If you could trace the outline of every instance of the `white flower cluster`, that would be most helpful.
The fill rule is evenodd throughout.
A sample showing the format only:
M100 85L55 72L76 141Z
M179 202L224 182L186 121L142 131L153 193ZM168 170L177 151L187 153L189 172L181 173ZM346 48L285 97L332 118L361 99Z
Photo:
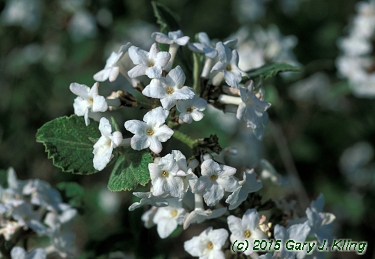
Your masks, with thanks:
M268 117L266 111L271 105L264 101L264 92L259 86L255 88L253 80L242 83L247 74L238 67L239 55L235 47L237 40L212 42L206 33L198 33L198 42L188 44L189 38L179 30L166 34L155 32L151 36L156 42L169 45L169 51L159 51L157 43L152 44L149 51L127 44L121 47L119 53L112 53L103 70L94 75L95 81L114 81L120 73L131 82L135 89L142 93L150 102L142 107L150 109L141 120L132 119L125 122L123 127L134 135L130 140L123 140L121 132L117 131L112 133L112 128L108 120L102 116L99 127L102 136L94 146L94 167L98 170L103 170L111 160L113 149L129 143L132 149L137 150L151 149L155 160L147 165L151 181L149 192L133 192L140 200L129 207L130 212L147 204L151 208L141 216L146 228L157 226L157 232L161 238L167 238L180 224L185 230L192 224L197 224L226 215L231 242L238 240L255 240L268 239L271 235L271 226L264 215L259 215L256 209L240 207L244 202L248 202L248 195L262 189L262 185L253 169L237 172L236 168L219 163L206 151L188 159L180 150L174 150L163 156L159 155L163 149L162 143L170 139L173 135L177 138L182 137L176 128L183 124L201 120L208 103L214 103L228 111L233 111L238 119L244 119L248 127L252 128L254 135L260 140L263 136L263 127L267 122ZM310 232L320 240L326 227L334 220L333 216L321 212L322 206L321 202L316 202L306 211L308 219L301 219L286 230L281 226L276 226L275 234L281 239L294 238L304 241ZM214 98L203 94L204 90L186 85L186 76L181 66L172 67L179 47L187 44L191 51L203 54L205 58L204 66L200 74L201 80L208 83L204 87L212 87L221 93ZM225 258L222 249L229 235L226 229L214 229L209 227L197 237L185 242L185 250L193 256L204 258ZM98 95L98 83L91 89L85 86L73 83L70 88L77 96L74 105L76 115L84 117L87 126L93 113L104 112L111 106L104 97ZM139 102L133 95L118 95L122 105L137 106L126 102ZM127 70L120 62L126 51L133 66ZM268 52L279 53L278 46L269 46ZM239 215L244 211L241 219L229 213L236 210L241 212L232 214ZM252 249L246 251L247 256L254 253ZM284 257L275 253L274 257Z
M116 93L106 98L99 94L99 82L94 83L91 89L86 85L75 83L70 84L70 90L78 96L74 101L74 113L78 116L83 116L86 125L90 125L90 117L100 121L99 129L102 136L94 145L94 155L93 164L95 169L103 170L113 157L112 153L114 148L130 143L131 147L136 150L148 149L157 154L162 151L162 143L170 139L174 132L166 123L171 109L175 115L175 108L180 113L177 120L179 124L188 123L201 120L204 116L202 112L206 109L207 101L199 96L193 88L185 85L186 77L184 72L180 66L172 67L179 46L188 44L189 38L179 30L166 35L158 32L152 33L152 38L157 42L170 45L169 52L159 50L157 44L153 44L148 52L128 43L120 47L118 52L112 52L106 63L104 69L96 73L93 77L96 81L102 82L107 80L111 82L115 81L120 73L131 82L133 86L137 87L139 82L137 78L144 76L148 77L149 82L141 91L144 96L160 100L161 106L155 107L144 115L143 121L134 119L124 122L125 129L134 134L130 141L123 139L120 131L113 132L109 122L105 117L105 112L119 106L121 97ZM243 118L252 129L257 138L261 139L263 135L263 127L267 122L268 117L265 112L271 105L263 101L263 94L255 95L253 84L250 80L246 85L239 84L247 74L237 67L239 60L237 51L233 48L236 44L236 40L212 43L206 33L200 32L198 36L200 42L188 45L193 52L204 53L206 59L204 68L201 74L201 78L209 78L212 85L216 87L224 82L228 85L222 88L233 95L224 94L220 96L218 102L227 105L238 105L237 112L237 119ZM126 54L134 65L130 70L126 69L121 61Z
M357 3L357 13L352 22L349 35L339 40L338 45L342 52L341 56L337 57L336 64L339 72L343 77L348 79L352 92L359 97L375 98L375 65L373 44L373 40L375 36L375 2L371 0Z
M38 179L30 180L18 180L14 169L10 168L7 172L7 188L0 186L0 235L3 235L5 240L12 240L19 237L20 232L25 231L30 231L34 232L39 236L44 236L49 237L51 241L51 246L44 248L39 248L27 253L23 248L15 246L11 251L11 255L13 259L24 258L47 258L47 254L57 253L63 258L70 258L73 249L74 235L71 231L71 227L72 219L77 215L77 210L62 201L60 193L46 182Z

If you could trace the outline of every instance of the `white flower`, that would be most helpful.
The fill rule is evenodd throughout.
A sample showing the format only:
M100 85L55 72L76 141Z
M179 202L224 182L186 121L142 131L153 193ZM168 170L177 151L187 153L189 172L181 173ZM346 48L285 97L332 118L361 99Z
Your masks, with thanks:
M112 133L112 128L108 120L104 117L100 119L99 129L102 135L96 143L95 143L93 152L94 156L93 163L95 169L99 170L103 170L112 158L112 153L113 149L120 145L123 139L121 132L117 131Z
M204 53L206 57L211 58L211 59L216 57L217 55L217 51L215 48L215 46L211 41L208 36L205 32L202 32L198 33L198 38L200 43L193 43L189 44L190 51L191 50L195 52Z
M170 32L169 31L168 36L162 33L158 32L154 32L151 36L157 42L170 45L169 48L169 52L171 56L171 57L168 63L165 67L164 70L169 71L171 68L173 64L177 51L180 45L181 46L186 45L189 40L189 36L184 36L181 30L177 31Z
M236 169L232 167L224 165L220 165L212 160L213 159L209 159L204 161L201 165L201 172L202 176L198 180L194 187L193 193L203 193L204 200L208 206L214 206L224 195L224 191L231 192L235 191L238 186L237 182L233 176L236 172Z
M317 201L312 201L310 207L306 208L306 213L309 225L311 229L309 236L314 236L318 239L320 243L323 243L323 240L329 240L332 238L331 233L332 223L335 219L335 215L331 213L326 213L322 212L325 201L324 197L321 193L316 200Z
M107 60L106 63L105 68L97 73L93 76L94 80L101 82L103 82L108 79L111 82L115 81L119 74L120 70L120 68L118 62L121 58L127 51L131 45L131 43L127 43L127 44L121 46L118 52L119 53L113 52L112 52L110 56Z
M192 120L196 121L200 121L204 116L205 115L201 112L206 109L207 105L207 103L205 99L201 98L195 96L193 99L183 100L178 101L176 105L177 109L180 113L179 117L179 121L180 123L184 122L189 124L193 121Z
M181 30L177 30L177 31L168 32L168 36L162 33L158 32L156 32L152 33L151 37L157 42L170 45L172 44L176 44L182 46L186 45L188 42L190 38L188 36L184 36Z
M159 52L155 42L151 47L149 52L143 50L135 46L131 46L128 51L129 56L132 61L136 66L129 71L128 72L129 77L134 78L138 77L142 75L146 75L150 78L160 78L162 74L162 70L167 64L170 58L170 54L167 52Z
M169 154L159 159L158 163L151 163L147 166L150 172L150 176L152 184L153 194L155 196L159 196L165 194L169 194L174 197L184 197L184 187L182 179L179 177L174 175L179 169L178 165L172 154Z
M141 198L142 199L138 202L133 203L129 208L129 211L132 211L144 205L150 205L158 207L168 206L168 202L167 195L159 196L153 196L152 192L133 192L133 196L134 195L139 198Z
M59 210L59 206L62 202L61 196L59 192L55 189L50 186L49 183L43 181L38 179L33 179L35 180L31 180L24 186L23 191L23 195L28 195L32 196L30 202L35 205L43 206L44 207L48 209L46 210L53 210L57 211Z
M184 191L180 193L180 199L184 198L190 186L194 186L198 178L193 172L192 170L194 170L199 164L199 162L195 159L194 159L187 165L186 157L183 155L181 151L177 150L172 150L173 159L175 160L177 164L179 169L176 173L171 173L176 177L180 177L183 183L183 187Z
M73 249L75 236L73 232L71 231L73 218L77 215L77 210L72 208L69 205L65 204L61 206L61 211L59 214L55 212L51 212L47 214L45 218L44 223L50 227L48 233L51 239L53 247L53 251L55 251L63 258L70 258L73 256L71 250Z
M161 101L163 108L168 110L172 108L176 104L177 100L191 99L196 95L191 88L184 85L186 78L184 73L180 66L176 67L169 72L165 78L156 79L152 79L150 83L142 92L145 96L161 99Z
M255 192L261 189L262 187L262 183L257 181L254 175L254 171L253 169L249 172L243 172L243 180L238 182L240 186L230 195L228 197L226 201L226 203L230 204L229 206L229 210L232 210L238 207L241 203L247 199L249 193Z
M38 248L28 253L24 248L18 246L14 246L11 251L11 258L14 259L43 259L47 258L47 254L45 250L41 248Z
M242 117L246 122L248 127L252 128L255 136L260 140L263 136L263 122L265 111L272 105L269 103L261 101L254 93L253 90L254 85L252 80L247 83L247 88L240 87L240 91L242 103L239 104L236 117L240 120Z
M234 88L238 88L238 85L243 77L248 76L245 72L238 68L238 54L236 50L231 51L228 47L221 42L216 43L216 49L218 50L219 60L212 68L211 71L216 73L221 72L224 74L224 78L226 82L229 86Z
M12 213L12 217L17 221L19 225L24 227L25 229L30 228L39 234L45 234L46 230L46 228L40 221L42 217L43 212L42 209L40 209L36 211L32 209L32 205L22 200L18 200L20 201L16 201L12 204L14 205Z
M144 223L144 225L146 228L150 228L154 226L156 224L153 221L155 215L159 208L154 206L153 205L150 209L142 214L141 219Z
M169 203L170 204L166 207L162 207L157 210L153 218L153 222L158 225L157 226L157 231L160 237L164 239L165 238L169 236L177 227L177 226L182 224L186 213L182 206L181 202L179 202L177 198L171 198L173 199L168 199Z
M296 224L291 226L287 229L286 230L283 226L277 225L275 226L274 231L274 238L277 240L282 240L281 249L277 251L275 251L275 256L281 258L290 259L294 259L295 257L295 251L290 251L286 249L284 249L285 245L285 244L288 240L292 240L296 242L303 242L307 239L306 238L310 231L310 226L309 228L308 222L306 222L302 224ZM298 253L297 254L297 258L304 258L300 256L305 255L306 254L302 251Z
M106 102L105 97L98 95L98 89L100 83L96 82L91 89L87 86L82 84L74 83L70 84L70 90L75 94L79 96L74 100L74 113L78 116L84 116L86 126L90 124L89 115L89 111L96 112L104 112L109 108Z
M241 219L232 215L227 218L229 228L232 234L231 233L230 239L233 244L236 241L242 241L247 240L252 245L254 240L267 240L267 236L258 228L259 222L259 217L258 212L254 209L248 209L245 213ZM249 249L243 252L247 255L249 255L253 253L252 247L253 246L249 245Z
M201 259L224 259L225 256L221 249L225 242L228 236L228 232L224 229L219 229L213 230L212 227L209 227L200 234L200 235L189 240L184 243L184 248L190 255L199 257Z
M144 115L143 122L138 120L132 120L126 121L124 125L126 129L135 135L131 139L131 147L136 150L141 150L150 147L151 151L156 153L160 153L162 149L161 143L166 141L173 135L173 131L167 126L164 123L169 113L161 107L157 107Z

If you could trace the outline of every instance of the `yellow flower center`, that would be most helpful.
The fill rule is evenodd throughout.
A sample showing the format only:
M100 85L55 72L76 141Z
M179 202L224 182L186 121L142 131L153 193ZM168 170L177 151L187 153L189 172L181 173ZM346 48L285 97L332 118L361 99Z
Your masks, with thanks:
M163 171L161 175L164 177L168 177L169 173L167 171Z
M175 218L178 214L177 210L173 210L171 213L172 217Z
M218 178L218 176L214 174L215 175L211 175L210 178L212 181L216 181Z
M191 113L193 111L193 107L188 107L186 110L187 113Z
M244 237L246 238L250 238L251 237L251 233L250 230L245 230L244 233Z
M152 128L150 128L146 130L146 134L150 136L151 136L155 133L154 132Z
M174 89L173 88L169 86L168 88L167 86L166 93L169 94L173 94L174 93Z
M153 67L155 65L154 62L155 61L149 60L147 62L147 66L149 67Z
M227 65L226 68L227 71L231 71L232 69L231 65Z
M210 250L214 249L213 248L213 246L212 242L208 242L207 244L207 248Z

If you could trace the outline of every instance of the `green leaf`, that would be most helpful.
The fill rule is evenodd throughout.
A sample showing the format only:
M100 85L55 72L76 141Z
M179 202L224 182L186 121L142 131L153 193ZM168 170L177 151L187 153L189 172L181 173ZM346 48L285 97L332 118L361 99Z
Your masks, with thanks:
M62 182L58 184L57 183L57 187L61 192L63 197L67 199L70 205L74 207L79 207L83 205L84 191L84 189L78 184L74 182Z
M37 132L36 137L36 141L44 144L46 153L48 151L48 158L52 159L55 166L61 169L65 172L69 172L77 174L82 174L86 175L96 173L97 171L93 166L93 145L95 144L94 139L98 139L101 135L98 128L99 126L98 122L91 120L90 125L86 126L83 118L73 115L69 117L64 116L53 120L43 125Z
M282 63L272 63L274 64L269 64L247 71L247 73L250 79L261 78L266 79L270 77L276 76L278 73L283 72L288 72L286 71L293 72L299 72L300 68L288 64Z
M150 176L148 168L148 164L153 162L152 156L146 151L138 151L134 150L129 147L126 150L124 155L119 156L113 169L108 183L108 189L112 191L132 190L136 188L138 184L142 185L146 185L150 179Z
M157 22L161 27L160 31L165 34L169 32L170 31L175 31L179 30L178 20L179 20L178 16L169 9L169 8L162 4L154 1L152 1L152 5L155 17L157 18Z

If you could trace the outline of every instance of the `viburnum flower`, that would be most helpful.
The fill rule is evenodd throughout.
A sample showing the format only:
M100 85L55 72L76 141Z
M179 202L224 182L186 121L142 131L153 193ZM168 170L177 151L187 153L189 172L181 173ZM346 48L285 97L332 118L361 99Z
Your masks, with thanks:
M200 32L199 34L198 32L198 37L199 43L193 43L189 44L189 49L195 52L204 53L206 57L211 58L211 59L216 57L217 55L217 51L215 47L214 43L212 43L210 39L206 33L204 32Z
M44 223L49 226L48 233L51 239L53 247L53 251L55 251L59 254L61 258L70 258L73 256L72 251L74 244L75 234L71 231L72 227L73 218L77 215L77 210L71 207L70 205L65 204L61 206L61 211L59 214L55 212L49 212L45 218Z
M103 82L108 79L111 82L115 81L119 74L120 70L120 68L118 62L121 58L127 51L131 45L131 43L127 43L127 44L121 46L118 52L112 52L110 56L107 60L106 63L105 68L97 73L93 76L94 80L101 82Z
M166 35L160 32L156 32L152 33L151 37L157 42L170 45L172 44L176 44L182 46L186 45L188 42L190 38L188 36L184 36L181 30L177 30L177 31L168 32L168 35Z
M323 240L329 240L332 238L331 233L331 229L333 225L332 223L335 219L335 214L322 212L325 202L323 194L320 194L316 200L311 202L311 206L306 209L306 213L309 225L311 229L309 235L313 237L314 236L318 239L320 243L323 243Z
M267 240L267 237L258 227L260 219L258 213L255 209L250 209L245 212L242 219L231 215L227 218L229 229L231 232L230 240L233 244L236 241L240 241L248 240L249 244L253 244L254 240ZM249 245L249 248L244 252L247 256L253 253L252 245Z
M171 53L171 57L168 63L165 68L166 71L169 71L172 66L173 63L179 46L183 46L187 44L190 38L188 36L184 36L181 30L176 30L178 31L173 31L168 33L168 36L162 33L158 32L156 32L152 33L151 37L157 42L170 45L169 50L170 55Z
M179 123L183 123L182 122L190 124L193 120L196 121L201 121L204 116L205 115L201 112L206 109L207 105L207 101L205 99L201 98L195 96L193 99L183 100L179 100L176 105L177 109L180 113L179 118Z
M223 73L225 81L229 86L234 88L238 88L238 85L243 77L248 76L245 72L238 68L238 54L236 50L231 51L228 47L221 42L216 43L216 49L218 50L219 60L211 69L211 73L214 72L214 74Z
M253 169L249 172L243 172L243 180L238 182L239 186L232 194L227 197L226 203L230 204L229 206L229 210L232 210L238 207L241 203L247 199L249 193L255 192L261 189L262 187L262 183L257 181L254 175L254 171Z
M240 103L238 107L236 116L239 121L242 117L246 122L248 127L252 128L255 136L260 140L263 136L263 117L266 111L272 104L265 102L261 100L254 94L253 89L254 85L253 81L249 81L245 86L247 86L247 88L240 87L240 91L242 103Z
M301 224L296 224L291 226L287 229L284 228L284 227L277 224L274 229L274 236L276 240L281 240L282 244L280 244L281 249L276 251L275 252L275 257L277 258L294 259L296 255L296 251L290 251L284 248L285 244L288 240L292 240L296 242L303 242L307 239L306 238L310 231L310 228L307 221L305 223ZM305 252L302 250L301 252L297 253L297 258L304 258Z
M57 211L59 210L59 206L62 202L62 199L60 194L57 190L53 188L47 182L37 179L33 179L35 180L31 180L24 186L23 190L23 194L26 195L30 195L31 197L30 202L35 205L47 207L47 210L53 210Z
M195 95L194 91L190 87L184 86L186 78L184 73L180 66L176 67L169 72L165 78L156 79L152 79L150 83L142 92L146 96L161 99L161 101L163 108L168 110L172 108L176 104L177 100L192 99Z
M204 200L208 206L214 206L224 195L224 191L231 192L235 191L238 186L236 179L232 176L236 173L236 169L232 167L224 165L220 165L211 159L209 159L204 161L201 165L201 172L202 176L198 180L194 187L193 193L203 193Z
M223 229L218 229L214 230L210 227L205 230L198 236L192 238L184 243L184 248L190 255L199 257L201 259L224 259L225 256L222 250L221 250L228 236L227 230Z
M131 46L128 51L129 56L132 61L136 66L130 70L128 72L129 77L134 78L144 75L146 75L150 78L160 78L162 74L162 70L167 64L170 58L170 53L162 51L160 53L155 42L151 47L149 52L143 50L135 46Z
M99 129L102 135L96 143L95 143L93 152L94 156L93 162L94 168L100 171L104 169L111 159L113 155L112 154L113 149L119 146L122 142L123 138L121 132L117 131L112 133L112 128L108 120L104 117L100 119Z
M157 225L157 231L160 237L164 239L170 235L177 227L177 226L182 224L185 216L186 212L184 208L182 208L182 203L176 198L168 199L169 203L168 207L162 207L157 210L153 218L153 222Z
M195 159L191 160L189 164L187 164L186 158L182 153L181 151L177 150L172 150L172 154L174 159L177 163L179 170L175 173L172 174L176 177L180 177L182 179L184 192L180 193L184 196L179 198L183 198L187 192L190 186L194 186L198 178L193 172L193 171L199 164L198 160Z
M153 189L153 196L159 196L165 194L169 194L174 197L178 197L183 198L184 194L185 194L184 190L184 186L182 178L173 176L179 169L177 162L174 158L172 154L169 154L159 159L157 163L150 163L148 166L149 171Z
M37 233L42 235L46 233L46 228L40 221L42 217L43 212L42 209L37 210L33 210L32 206L33 205L23 200L18 200L13 202L13 206L12 215L13 219L17 221L18 225L22 226L26 229L30 228L36 232Z
M194 52L203 53L204 53L206 58L203 70L202 69L201 77L206 78L207 78L213 64L213 60L217 57L218 53L218 52L215 46L215 43L211 41L207 34L203 32L199 32L201 33L198 33L198 37L199 43L193 43L189 44L189 49ZM237 40L233 40L229 40L223 43L228 47L233 47L237 44Z
M158 107L145 114L143 118L143 122L138 120L132 120L126 121L124 125L126 129L135 135L131 139L131 147L136 150L141 150L149 147L152 151L156 153L160 153L162 149L161 143L166 141L173 135L173 131L169 127L164 124L169 112L161 107Z
M74 83L70 84L70 90L75 94L79 96L74 100L73 108L74 106L74 113L78 116L84 116L86 126L90 124L89 115L89 111L96 112L105 112L108 108L108 106L104 96L100 96L98 93L99 82L96 82L91 89L87 86L82 84Z

